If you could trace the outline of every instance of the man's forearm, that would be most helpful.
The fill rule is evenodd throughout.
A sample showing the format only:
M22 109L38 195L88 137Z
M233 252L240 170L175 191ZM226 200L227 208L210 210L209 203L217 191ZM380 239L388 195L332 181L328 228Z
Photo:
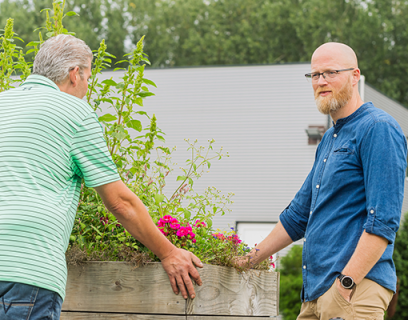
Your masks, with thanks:
M147 247L161 260L168 256L171 251L175 248L154 224L147 210L140 199L136 198L133 206L127 206L126 211L128 212L116 212L114 213L118 220L131 235L142 243Z
M268 236L252 250L249 254L251 258L251 264L256 264L264 260L287 246L293 242L281 223L282 222L278 222L278 223Z
M360 283L368 273L381 257L385 250L389 242L385 238L372 234L368 233L364 231L352 256L342 272L345 275L352 277L356 284Z

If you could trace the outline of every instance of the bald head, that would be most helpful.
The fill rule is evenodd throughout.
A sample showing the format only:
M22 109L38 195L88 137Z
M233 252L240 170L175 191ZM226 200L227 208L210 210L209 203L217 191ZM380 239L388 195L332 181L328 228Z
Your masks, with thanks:
M312 64L312 69L317 66L321 64L334 64L341 68L358 68L358 64L357 57L353 49L346 45L341 43L334 42L330 42L322 45L315 50L312 56L311 62Z

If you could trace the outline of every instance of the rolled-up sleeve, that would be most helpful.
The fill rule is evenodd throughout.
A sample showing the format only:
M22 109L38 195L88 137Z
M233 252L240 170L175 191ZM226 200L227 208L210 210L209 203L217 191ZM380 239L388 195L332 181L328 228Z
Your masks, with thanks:
M281 214L279 218L283 226L292 240L292 241L296 241L304 237L308 222L310 213L311 202L312 198L312 181L314 173L315 165L310 172L301 188L288 206Z
M407 146L406 139L400 128L395 125L385 121L377 121L368 130L365 136L360 150L361 162L363 167L366 198L367 219L363 227L369 233L377 235L387 239L390 245L394 242L396 233L399 227L404 191L404 185L407 156Z

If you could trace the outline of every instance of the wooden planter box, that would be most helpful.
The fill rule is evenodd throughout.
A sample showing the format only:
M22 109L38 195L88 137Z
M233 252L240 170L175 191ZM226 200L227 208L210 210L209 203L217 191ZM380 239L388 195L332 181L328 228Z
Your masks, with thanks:
M244 274L238 274L235 269L210 265L204 265L204 269L198 269L203 282L203 286L195 286L196 298L184 300L181 295L175 295L172 291L168 277L160 263L152 263L144 267L134 268L128 264L121 262L89 262L82 266L69 267L66 294L66 298L62 307L61 320L87 320L91 319L110 320L146 320L150 319L165 320L219 320L223 319L234 320L255 320L278 315L279 287L279 272L261 272L252 270Z

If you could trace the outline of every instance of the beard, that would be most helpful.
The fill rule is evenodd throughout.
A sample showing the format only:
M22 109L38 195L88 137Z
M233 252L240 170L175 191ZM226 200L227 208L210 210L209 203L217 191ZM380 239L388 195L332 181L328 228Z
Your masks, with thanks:
M348 80L339 91L332 91L332 95L328 97L321 97L319 94L320 92L325 91L324 87L316 90L315 95L315 99L318 110L323 114L327 115L331 113L331 112L335 112L339 110L347 104L352 97L353 91L351 84L351 77Z

